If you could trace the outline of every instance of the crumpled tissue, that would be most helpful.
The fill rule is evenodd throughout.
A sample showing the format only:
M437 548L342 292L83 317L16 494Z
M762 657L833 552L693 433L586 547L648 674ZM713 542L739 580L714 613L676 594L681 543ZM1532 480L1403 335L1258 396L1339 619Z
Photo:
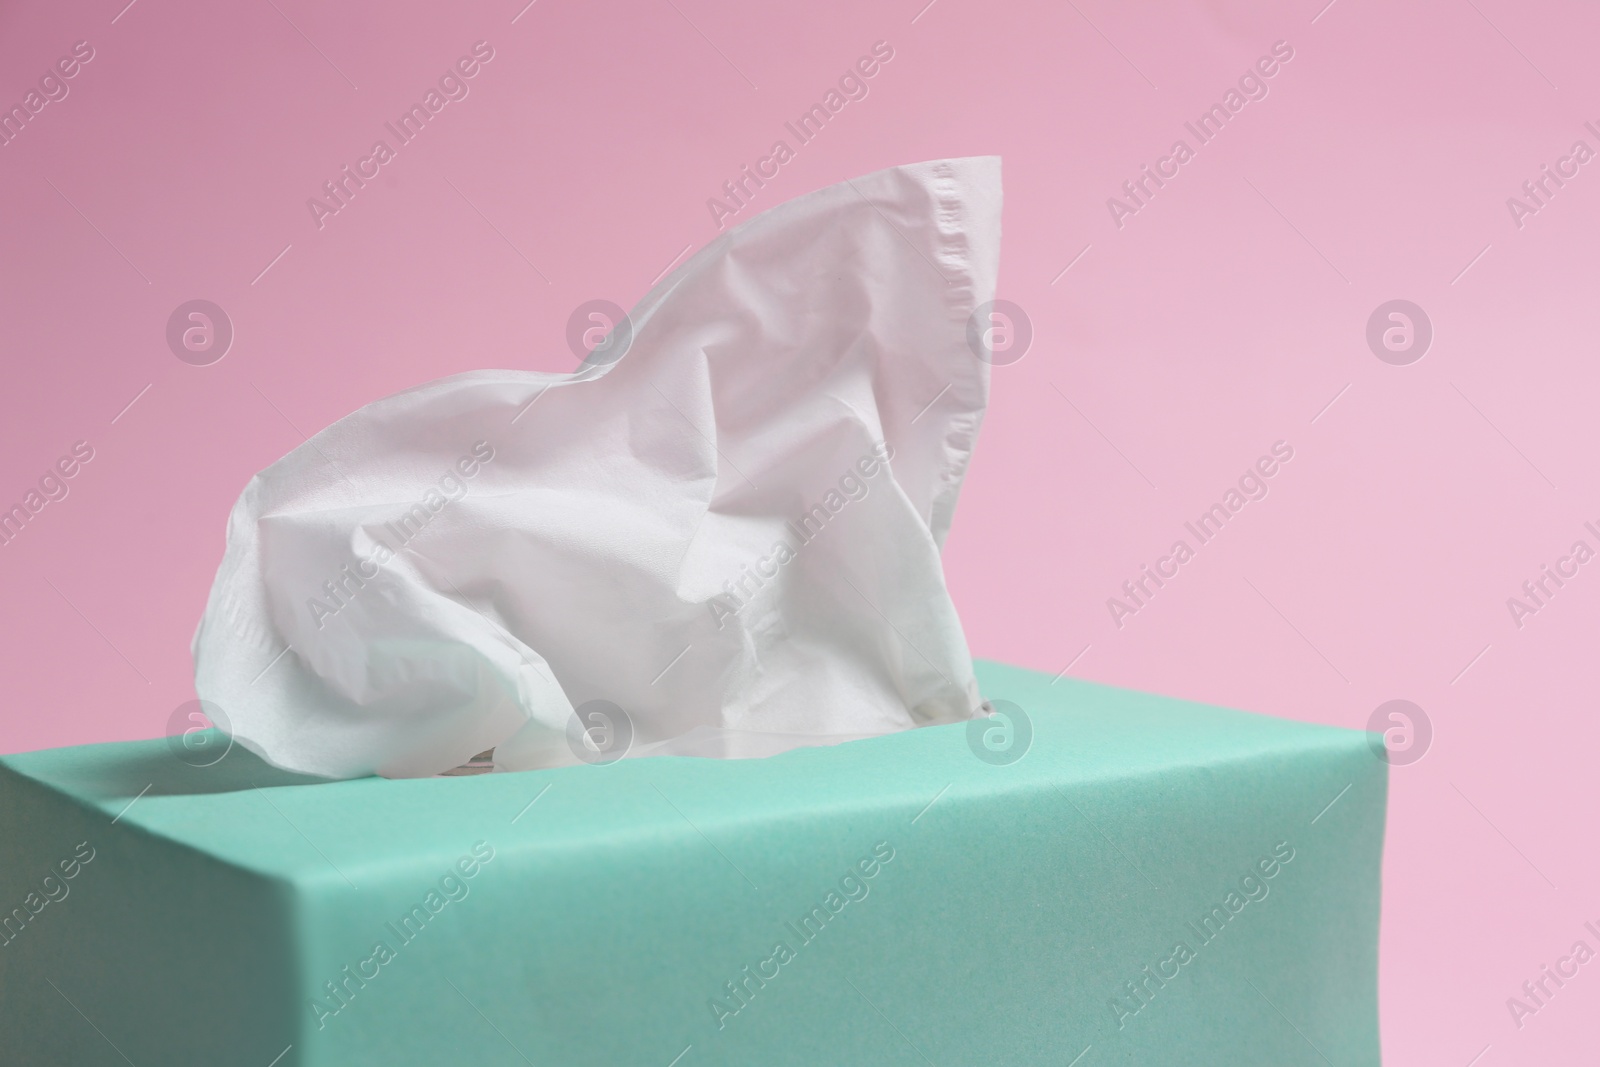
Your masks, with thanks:
M943 578L940 553L987 402L988 368L973 316L995 295L1001 198L999 158L983 156L896 167L799 197L724 233L653 288L570 375L492 369L449 376L369 404L316 435L250 480L228 518L226 551L193 643L197 690L239 742L281 768L333 777L439 774L492 747L496 769L516 770L653 753L751 757L983 714L964 634Z

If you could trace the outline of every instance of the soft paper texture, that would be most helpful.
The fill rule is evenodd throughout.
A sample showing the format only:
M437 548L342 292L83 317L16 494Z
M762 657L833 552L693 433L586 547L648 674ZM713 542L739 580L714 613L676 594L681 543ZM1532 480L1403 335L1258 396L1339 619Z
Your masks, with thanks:
M586 701L610 701L632 721L634 752L752 755L974 716L981 700L939 556L987 401L988 365L968 345L969 318L994 295L999 244L1000 160L989 156L891 168L784 203L721 236L656 286L629 315L633 343L620 358L590 359L572 376L495 369L452 376L373 403L329 427L252 479L229 517L227 549L194 642L197 694L221 709L236 739L280 767L327 776L411 776L442 772L493 746L499 768L520 769L575 761L567 726Z

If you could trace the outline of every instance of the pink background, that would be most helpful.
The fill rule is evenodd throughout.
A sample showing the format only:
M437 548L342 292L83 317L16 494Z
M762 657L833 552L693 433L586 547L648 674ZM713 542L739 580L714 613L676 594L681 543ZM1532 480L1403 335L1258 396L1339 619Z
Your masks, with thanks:
M328 422L375 398L431 378L485 365L571 370L563 335L570 311L597 296L630 306L670 265L717 233L705 201L758 157L878 39L895 57L737 218L821 186L897 163L988 152L1004 155L1007 203L1001 294L1025 308L1037 334L1026 359L996 370L992 408L947 551L947 569L975 654L1109 683L1356 728L1386 699L1415 700L1436 732L1425 759L1393 768L1381 972L1384 1053L1395 1064L1573 1063L1594 1046L1600 963L1591 963L1518 1031L1504 1002L1600 919L1594 778L1600 563L1590 563L1519 629L1505 602L1600 520L1594 425L1600 162L1589 164L1519 229L1505 202L1600 120L1599 11L1579 2L1296 0L1292 3L984 4L954 0L752 6L719 0L418 4L75 0L0 7L0 102L9 106L80 39L96 56L0 155L1 341L0 502L9 507L78 439L96 456L0 555L5 705L0 751L159 735L191 690L188 642L219 559L225 514L248 477ZM305 203L479 39L496 51L469 89L320 230ZM1251 503L1121 629L1105 604L1278 439L1295 448L1264 500ZM1156 159L1278 39L1295 50L1269 87L1119 230L1105 201ZM220 303L238 331L231 352L211 367L180 363L163 338L172 309L195 297ZM1409 367L1381 363L1364 341L1368 314L1394 297L1420 303L1436 329L1431 350Z

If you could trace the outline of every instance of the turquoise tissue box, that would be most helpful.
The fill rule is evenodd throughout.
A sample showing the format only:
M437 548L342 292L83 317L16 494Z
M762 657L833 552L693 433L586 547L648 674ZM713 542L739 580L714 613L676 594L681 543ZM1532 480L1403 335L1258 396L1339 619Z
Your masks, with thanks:
M1001 716L744 762L655 757L546 771L423 779L326 782L276 770L237 747L213 767L189 767L161 740L51 750L0 758L0 1056L16 1065L324 1067L439 1065L889 1065L1378 1064L1377 943L1386 768L1365 734L1186 703L992 664L978 665L984 695L1016 705Z

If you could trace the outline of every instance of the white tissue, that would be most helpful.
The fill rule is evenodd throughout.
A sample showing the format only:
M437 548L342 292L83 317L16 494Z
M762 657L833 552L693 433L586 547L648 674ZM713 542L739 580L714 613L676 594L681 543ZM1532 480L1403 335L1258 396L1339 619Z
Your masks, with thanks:
M236 739L277 766L332 777L437 774L493 746L498 770L576 762L567 728L586 701L609 700L632 721L632 752L751 756L974 716L981 700L939 556L987 401L988 366L968 345L969 317L995 294L1000 220L1000 160L987 156L890 168L782 204L719 237L653 289L631 313L632 344L620 360L565 375L491 369L444 378L368 405L329 427L250 480L229 518L226 551L193 644L197 695L221 708Z

